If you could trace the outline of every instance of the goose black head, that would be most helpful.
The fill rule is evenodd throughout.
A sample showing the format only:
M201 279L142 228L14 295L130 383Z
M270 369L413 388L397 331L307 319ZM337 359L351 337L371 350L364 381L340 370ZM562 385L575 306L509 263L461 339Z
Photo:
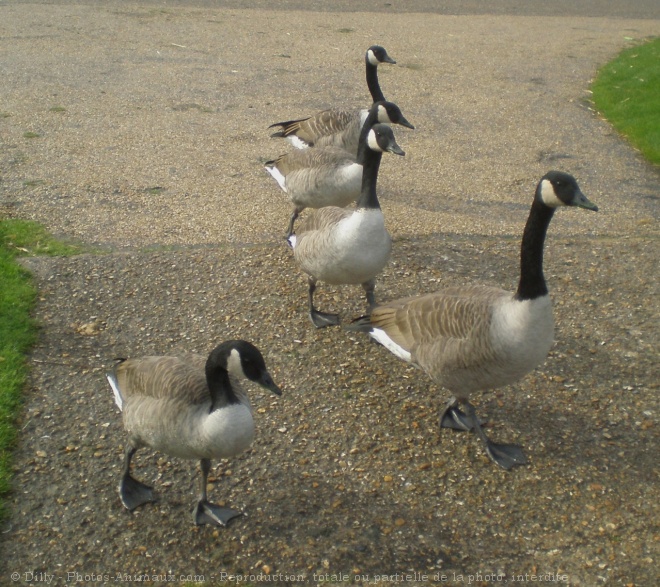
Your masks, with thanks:
M385 63L396 64L396 61L390 57L384 47L377 45L373 45L367 50L366 55L366 60L372 65L376 66L380 63Z
M377 118L379 123L385 123L398 124L411 129L415 128L404 116L398 106L392 102L386 101L381 101L373 105L377 108Z
M377 152L389 152L394 154L403 156L405 153L396 142L393 131L388 125L379 123L373 126L369 131L367 138L367 143L370 149Z
M582 192L575 178L571 175L567 173L553 170L545 174L541 179L537 187L536 198L547 207L554 208L561 206L574 206L584 208L590 210L597 211L598 207L589 200Z
M244 377L264 387L277 395L281 395L281 390L274 382L266 367L264 358L258 348L249 342L242 340L231 340L220 344L211 354L207 363L207 370L221 364L231 375Z

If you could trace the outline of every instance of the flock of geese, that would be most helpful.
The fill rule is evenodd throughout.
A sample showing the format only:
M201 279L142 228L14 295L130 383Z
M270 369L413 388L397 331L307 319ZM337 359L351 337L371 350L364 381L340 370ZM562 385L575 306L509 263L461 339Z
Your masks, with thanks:
M553 343L553 315L543 271L543 250L547 229L557 207L569 206L598 210L583 194L574 178L565 172L549 171L538 182L522 238L518 287L514 292L477 284L376 304L374 282L389 260L392 246L376 191L382 153L404 155L389 124L413 128L396 105L385 100L378 82L377 68L380 63L396 63L381 46L371 46L366 53L366 80L374 103L368 110L327 110L312 116L271 125L280 129L271 136L287 138L297 149L266 163L266 169L292 201L293 209L286 232L297 265L308 277L309 315L316 328L339 325L339 316L315 309L314 294L318 283L363 285L368 311L345 328L366 333L398 357L423 369L434 382L454 394L439 418L441 427L474 432L493 461L505 469L528 462L520 445L494 443L486 435L469 397L476 392L513 383L544 361ZM207 498L207 479L212 459L230 458L244 451L254 439L254 424L249 400L240 383L245 378L279 395L280 391L267 370L262 354L254 345L242 340L229 340L216 347L209 355L165 356L121 359L107 375L128 436L119 488L120 501L130 510L154 499L152 488L131 477L131 460L138 448L149 447L175 457L200 460L200 495L193 513L194 524L224 525L241 512L211 504ZM298 215L306 208L314 209L294 228Z

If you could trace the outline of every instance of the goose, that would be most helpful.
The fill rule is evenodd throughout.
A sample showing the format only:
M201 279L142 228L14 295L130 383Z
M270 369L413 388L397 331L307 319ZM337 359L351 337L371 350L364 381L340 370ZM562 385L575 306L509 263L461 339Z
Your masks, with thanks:
M338 315L317 311L314 306L314 295L318 281L334 284L361 284L366 294L368 308L375 304L374 290L376 277L387 264L391 251L391 238L386 229L376 190L377 177L383 152L390 152L399 155L405 154L396 142L391 127L379 123L363 128L361 139L363 169L360 195L355 209L342 208L334 206L324 207L316 210L302 222L297 233L289 236L288 241L293 249L295 261L308 276L309 315L316 329L339 324Z
M311 149L291 151L265 163L265 169L277 182L280 187L289 197L293 205L293 209L287 229L287 239L293 232L293 226L300 213L306 208L319 208L327 206L345 207L359 198L362 184L362 161L367 148L365 143L357 157L336 146L318 147ZM407 127L414 128L405 118L396 104L385 101L378 101L370 108L365 124L371 127L375 122L400 124Z
M125 507L131 511L143 504L154 500L152 488L131 477L131 459L140 447L149 447L174 457L189 459L199 459L201 474L199 499L192 515L195 525L208 524L224 526L241 512L211 504L207 498L207 480L211 465L210 459L230 458L249 448L254 436L254 424L250 402L238 379L246 378L281 396L281 391L267 371L262 354L253 344L242 340L229 340L218 345L207 357L196 354L177 356L152 356L130 359L119 359L119 363L106 375L117 405L122 413L124 427L128 435L119 490L120 499Z
M367 114L367 109L346 110L340 109L328 109L306 118L274 123L269 128L281 127L279 131L273 133L270 137L277 137L286 138L295 148L304 149L315 145L320 138L342 132L349 126L353 125L359 129L365 121ZM380 63L396 64L395 60L390 57L382 46L374 45L367 49L365 56L366 74L367 85L373 102L385 101L378 79L377 68ZM344 138L346 146L342 145L342 140L336 145L347 149L356 155L359 131L355 134ZM351 137L354 143L352 148L350 143Z
M347 329L365 332L398 357L423 369L434 381L454 394L441 415L441 426L465 431L474 430L492 460L505 469L528 463L520 446L494 443L485 435L469 397L472 393L513 383L544 361L553 343L554 330L551 303L543 273L543 248L547 229L556 209L561 206L572 206L598 211L597 207L585 197L573 176L564 172L550 171L538 183L522 238L520 261L520 275L517 290L512 292L480 284L449 288L439 292L396 300L374 307L370 315L358 318ZM467 413L459 409L460 403L465 406Z

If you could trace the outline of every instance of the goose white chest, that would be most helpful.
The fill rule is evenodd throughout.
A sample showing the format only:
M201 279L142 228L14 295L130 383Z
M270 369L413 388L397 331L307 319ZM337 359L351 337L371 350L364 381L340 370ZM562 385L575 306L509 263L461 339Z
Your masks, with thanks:
M129 410L124 412L124 421L127 431L137 442L175 457L187 459L210 459L227 458L239 454L248 448L254 439L255 428L250 406L243 403L231 404L210 412L210 403L185 406L178 402L165 402L161 400L158 404L159 419L152 416L155 402L143 401L129 406Z
M490 327L490 343L497 363L501 366L497 371L502 385L517 380L543 362L552 346L554 338L554 325L551 302L549 294L535 299L522 301L512 298L504 298L502 302L494 307Z
M381 272L388 262L391 252L391 238L385 227L384 218L380 209L358 209L340 222L326 233L319 233L314 244L320 254L315 255L301 255L301 268L318 279L331 284L362 284L371 279Z

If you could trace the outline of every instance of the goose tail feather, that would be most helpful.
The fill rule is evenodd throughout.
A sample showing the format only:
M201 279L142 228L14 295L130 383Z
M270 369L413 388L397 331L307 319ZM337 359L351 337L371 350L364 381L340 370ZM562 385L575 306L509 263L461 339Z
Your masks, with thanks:
M115 402L121 412L123 408L123 397L119 385L115 369L106 373L106 377L113 392ZM125 361L125 358L117 358L117 365Z
M354 319L348 324L344 327L346 330L359 332L370 333L373 331L373 326L369 315L364 315Z

